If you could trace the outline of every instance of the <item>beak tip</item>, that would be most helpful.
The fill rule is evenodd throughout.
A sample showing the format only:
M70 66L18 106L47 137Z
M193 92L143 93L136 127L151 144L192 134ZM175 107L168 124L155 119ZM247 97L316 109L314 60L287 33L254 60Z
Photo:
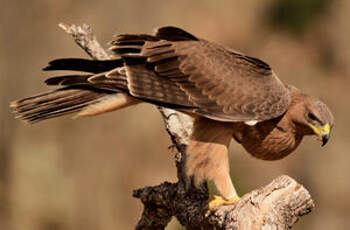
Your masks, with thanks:
M322 146L321 144L322 147L326 145L329 139L329 135L323 135L322 138Z

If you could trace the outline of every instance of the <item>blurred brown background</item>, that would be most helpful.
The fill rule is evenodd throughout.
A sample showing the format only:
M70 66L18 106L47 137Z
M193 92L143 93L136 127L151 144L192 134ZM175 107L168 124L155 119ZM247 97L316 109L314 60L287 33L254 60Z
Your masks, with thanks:
M61 22L91 25L101 43L106 47L113 34L124 33L152 32L154 28L165 25L177 25L199 36L231 47L269 62L282 81L293 84L306 92L321 98L329 105L336 118L336 125L329 144L323 148L312 138L306 138L295 153L283 160L275 162L265 162L251 158L238 144L233 143L231 149L231 166L232 176L240 195L264 185L281 174L288 174L307 187L316 203L316 209L297 224L294 229L348 229L350 222L349 138L350 96L350 0L310 0L306 1L286 0L246 0L242 1L206 0L200 1L130 0L126 1L116 0L44 0L18 1L0 0L0 101L0 230L69 230L78 229L93 230L132 229L141 213L141 203L132 197L132 190L147 185L155 185L167 180L172 181L176 180L173 154L166 148L171 144L158 113L152 105L141 105L118 112L80 120L73 120L67 117L44 122L33 126L28 126L13 118L8 108L9 101L49 89L42 82L49 75L40 71L48 61L58 57L86 57L85 53L65 34L56 25ZM181 229L174 220L168 229Z

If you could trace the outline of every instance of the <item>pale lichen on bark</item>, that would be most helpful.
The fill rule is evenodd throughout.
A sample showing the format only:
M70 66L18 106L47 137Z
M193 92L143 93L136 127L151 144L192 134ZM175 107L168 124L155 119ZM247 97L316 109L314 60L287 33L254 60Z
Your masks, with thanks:
M159 110L162 115L166 129L172 141L178 152L175 157L177 169L178 182L174 183L165 182L157 186L147 187L135 190L133 196L141 200L144 205L144 211L135 229L164 229L174 215L187 229L227 229L248 230L290 229L298 221L300 217L307 214L314 208L314 204L308 191L293 179L287 176L280 176L264 187L253 191L243 196L240 201L233 205L223 206L219 207L215 212L210 212L207 205L208 191L204 184L199 188L192 185L190 178L187 178L184 172L184 166L186 155L186 145L188 144L192 128L192 120L189 116L173 110L159 107ZM99 60L104 60L112 58L101 46L94 35L90 27L86 25L81 26L71 25L61 23L59 26L67 33L71 35L76 43L89 54L91 58Z

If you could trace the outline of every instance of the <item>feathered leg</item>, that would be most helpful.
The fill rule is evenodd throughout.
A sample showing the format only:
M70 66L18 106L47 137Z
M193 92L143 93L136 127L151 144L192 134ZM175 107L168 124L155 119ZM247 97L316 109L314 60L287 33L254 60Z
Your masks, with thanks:
M219 206L225 203L231 203L237 201L238 196L230 178L229 169L228 149L232 136L232 127L226 124L203 118L195 118L193 132L190 143L187 149L187 153L186 172L188 176L193 176L195 184L200 184L205 180L209 180L213 182L219 195L223 197L223 199L216 196L210 201L209 205L211 209L215 209Z

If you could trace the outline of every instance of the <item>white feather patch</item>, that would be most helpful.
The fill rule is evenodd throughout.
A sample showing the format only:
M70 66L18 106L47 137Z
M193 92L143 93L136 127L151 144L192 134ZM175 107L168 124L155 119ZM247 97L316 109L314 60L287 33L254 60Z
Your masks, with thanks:
M251 121L246 121L244 122L246 125L253 126L257 124L259 122L256 120L249 120Z

